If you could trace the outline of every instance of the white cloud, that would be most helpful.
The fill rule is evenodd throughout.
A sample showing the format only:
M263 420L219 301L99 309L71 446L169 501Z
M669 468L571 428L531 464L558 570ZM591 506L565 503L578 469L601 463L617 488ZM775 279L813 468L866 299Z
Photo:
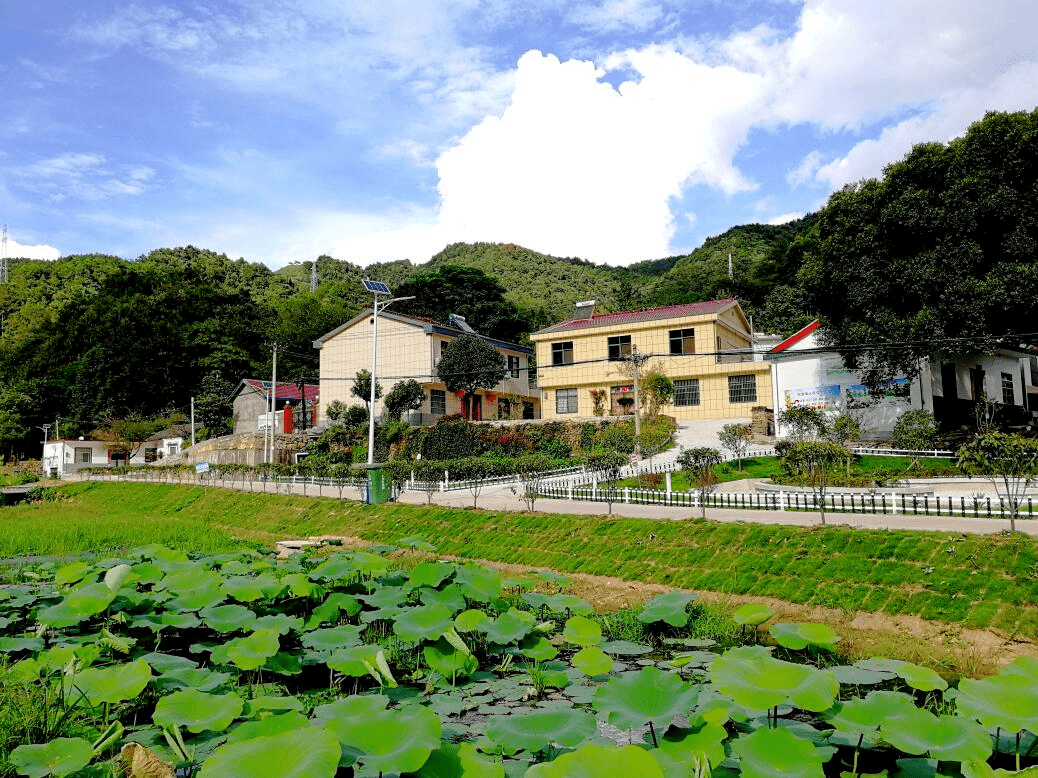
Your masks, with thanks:
M51 201L60 202L70 197L87 201L100 201L111 197L140 195L146 191L148 182L154 175L154 170L145 166L136 166L114 171L106 158L98 154L72 152L57 156L38 160L25 165L8 168L7 172L18 180L25 189L42 195Z
M43 260L55 260L61 258L61 253L59 249L45 244L22 244L8 236L6 248L7 257L14 258L36 259Z
M779 225L791 222L801 218L805 215L803 212L791 212L771 217L765 222L770 225Z
M819 150L814 150L807 154L795 168L787 172L786 180L789 185L794 187L805 183L813 179L819 169L824 163L824 156Z
M663 16L663 10L656 0L604 0L602 3L577 5L569 11L569 20L574 24L600 32L608 32L626 29L643 30L652 26Z

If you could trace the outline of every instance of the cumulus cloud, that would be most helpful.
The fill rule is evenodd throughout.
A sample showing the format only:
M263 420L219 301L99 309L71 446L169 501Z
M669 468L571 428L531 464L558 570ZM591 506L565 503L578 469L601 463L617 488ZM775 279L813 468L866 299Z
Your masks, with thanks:
M55 260L61 257L60 249L44 244L23 244L9 237L6 244L6 255L11 258L17 258L47 260Z
M663 10L659 3L652 0L606 0L597 4L575 5L568 14L571 23L600 32L607 32L628 29L642 30L652 26L663 16Z

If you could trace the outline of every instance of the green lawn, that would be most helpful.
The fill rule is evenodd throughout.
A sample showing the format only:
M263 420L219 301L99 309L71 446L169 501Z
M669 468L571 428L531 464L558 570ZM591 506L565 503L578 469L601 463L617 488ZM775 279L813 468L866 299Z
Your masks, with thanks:
M1038 638L1038 539L1022 535L967 536L826 527L809 528L714 522L707 520L659 521L564 515L530 514L395 504L374 507L347 501L259 494L176 485L87 482L60 488L66 500L0 509L0 556L71 554L81 551L107 552L155 542L191 550L216 551L258 542L269 545L278 539L325 534L351 535L387 545L407 536L422 536L443 554L549 568L559 571L613 576L695 590L774 597L793 603L918 616L973 627L994 627L1032 639Z

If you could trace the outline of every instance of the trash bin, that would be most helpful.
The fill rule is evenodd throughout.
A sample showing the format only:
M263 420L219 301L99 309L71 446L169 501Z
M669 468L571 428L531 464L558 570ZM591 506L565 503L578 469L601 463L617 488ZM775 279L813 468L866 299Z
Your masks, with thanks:
M368 470L368 478L366 500L366 504L381 504L392 500L392 482L390 476L381 469L382 465L378 463L367 466Z

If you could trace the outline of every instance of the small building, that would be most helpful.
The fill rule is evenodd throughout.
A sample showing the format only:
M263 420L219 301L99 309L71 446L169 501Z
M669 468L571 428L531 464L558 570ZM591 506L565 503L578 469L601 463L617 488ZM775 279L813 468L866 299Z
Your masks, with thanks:
M578 303L573 317L530 335L536 346L538 379L544 418L568 418L603 414L616 415L627 412L633 404L632 354L647 357L638 370L656 370L672 380L676 392L667 413L679 420L751 418L753 408L768 404L772 395L771 368L755 345L750 323L736 300L732 298L641 310L599 314L594 312L594 301Z
M254 434L269 428L269 406L272 382L259 379L242 379L236 388L232 396L234 426L233 434ZM276 413L280 418L287 404L292 409L294 429L304 429L315 426L316 409L319 401L320 388L318 384L304 384L301 390L299 384L284 382L278 382L275 398L277 405ZM284 428L282 423L277 429Z
M421 408L407 419L414 424L431 424L445 415L462 414L477 420L520 418L539 418L540 405L531 368L532 350L519 345L482 336L467 326L449 326L423 319L385 311L378 315L378 341L376 378L385 397L398 382L413 379L425 390L425 399ZM337 399L347 405L363 405L362 401L350 393L357 372L371 370L373 321L373 310L369 308L352 319L313 342L320 359L320 422L326 422L326 408ZM507 376L491 390L479 390L471 409L463 408L461 396L449 393L435 371L446 345L463 334L478 337L495 347L505 357ZM375 415L381 414L381 401L376 401Z

